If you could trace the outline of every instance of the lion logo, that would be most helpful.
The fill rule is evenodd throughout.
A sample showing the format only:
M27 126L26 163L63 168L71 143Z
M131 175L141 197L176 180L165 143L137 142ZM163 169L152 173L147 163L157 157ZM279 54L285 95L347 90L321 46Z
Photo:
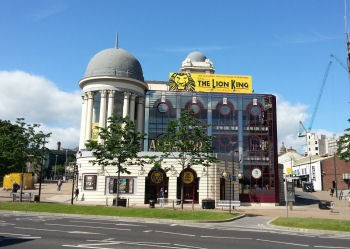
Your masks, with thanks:
M173 91L194 91L195 89L195 82L191 76L191 74L181 73L173 73L170 78L169 80L170 90Z

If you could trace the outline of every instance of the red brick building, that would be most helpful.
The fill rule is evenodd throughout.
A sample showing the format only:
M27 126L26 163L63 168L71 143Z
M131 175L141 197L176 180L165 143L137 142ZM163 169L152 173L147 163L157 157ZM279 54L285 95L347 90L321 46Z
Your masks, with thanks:
M342 160L338 157L334 158L335 157L332 157L321 161L322 179L322 189L324 190L328 190L332 188L333 188L333 182L335 178L335 174L336 176L337 188L339 190L350 189L350 163L348 163ZM334 165L334 161L335 163L335 168Z

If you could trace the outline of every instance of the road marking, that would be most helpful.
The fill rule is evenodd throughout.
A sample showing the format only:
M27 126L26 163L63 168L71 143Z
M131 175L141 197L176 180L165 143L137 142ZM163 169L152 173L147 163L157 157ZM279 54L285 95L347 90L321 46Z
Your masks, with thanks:
M94 226L90 226L76 225L60 224L53 224L45 223L45 225L53 226L57 226L72 227L90 228L95 229L100 229L113 230L130 231L131 231L131 229L115 228L98 227Z
M151 230L146 230L142 232L148 233L153 231Z
M185 236L194 237L197 235L189 234L177 233L173 232L159 231L154 231L157 233L163 233L167 234L180 235Z
M191 246L180 244L173 244L176 246L180 246L182 248L192 248L197 249L201 249L204 247L199 247Z
M18 229L29 230L35 230L40 231L55 232L72 233L89 234L102 234L100 233L91 232L79 231L70 231L58 230L48 229L32 228L16 227L14 227Z
M81 231L67 231L67 233L76 234L101 234L99 233L91 232Z
M0 233L0 235L6 235L19 236L30 236L32 235L23 234L9 233Z
M311 245L300 244L285 242L279 241L265 240L261 239L257 239L255 240L266 242L276 243L283 244L292 245L305 247L309 247Z
M173 249L206 249L208 248L200 247L196 247L188 245L178 244L165 243L147 242L142 242L122 241L109 241L101 240L100 243L87 244L71 245L61 245L64 247L71 247L86 248L90 248L103 249L105 248L101 246L119 245L121 244L130 245L134 245L146 247L166 248ZM110 249L110 247L107 248ZM90 241L92 240L87 240Z
M210 238L225 239L231 239L238 240L236 239L252 240L252 238L248 238L236 237L225 237L211 236L199 236L205 238Z
M142 227L140 226L146 227L143 225L132 224L126 223L120 223L122 224L116 223L110 223L102 222L86 221L70 221L68 222L77 223L85 223L98 224L109 225L124 226L129 226Z

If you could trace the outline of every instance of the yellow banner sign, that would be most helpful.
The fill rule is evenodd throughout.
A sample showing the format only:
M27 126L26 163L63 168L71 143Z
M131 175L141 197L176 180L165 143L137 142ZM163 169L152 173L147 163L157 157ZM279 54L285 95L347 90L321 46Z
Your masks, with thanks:
M226 75L204 74L177 73L170 73L169 77L169 81L170 91L177 91L200 92L209 92L232 93L252 93L252 76Z

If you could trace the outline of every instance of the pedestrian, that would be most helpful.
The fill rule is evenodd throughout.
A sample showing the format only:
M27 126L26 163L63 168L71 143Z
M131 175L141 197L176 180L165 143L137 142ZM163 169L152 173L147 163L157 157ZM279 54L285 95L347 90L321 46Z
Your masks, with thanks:
M13 185L12 192L15 193L17 193L17 191L20 187L16 182L15 180L13 183Z
M350 191L349 189L348 196L348 202L350 208Z
M334 193L334 188L331 188L330 194L332 198Z
M61 189L61 187L63 183L60 178L57 183L57 190L60 191Z
M160 206L162 209L164 206L164 190L162 186L159 192L159 196Z
M75 194L74 198L77 202L79 194L79 189L77 185L75 189Z

